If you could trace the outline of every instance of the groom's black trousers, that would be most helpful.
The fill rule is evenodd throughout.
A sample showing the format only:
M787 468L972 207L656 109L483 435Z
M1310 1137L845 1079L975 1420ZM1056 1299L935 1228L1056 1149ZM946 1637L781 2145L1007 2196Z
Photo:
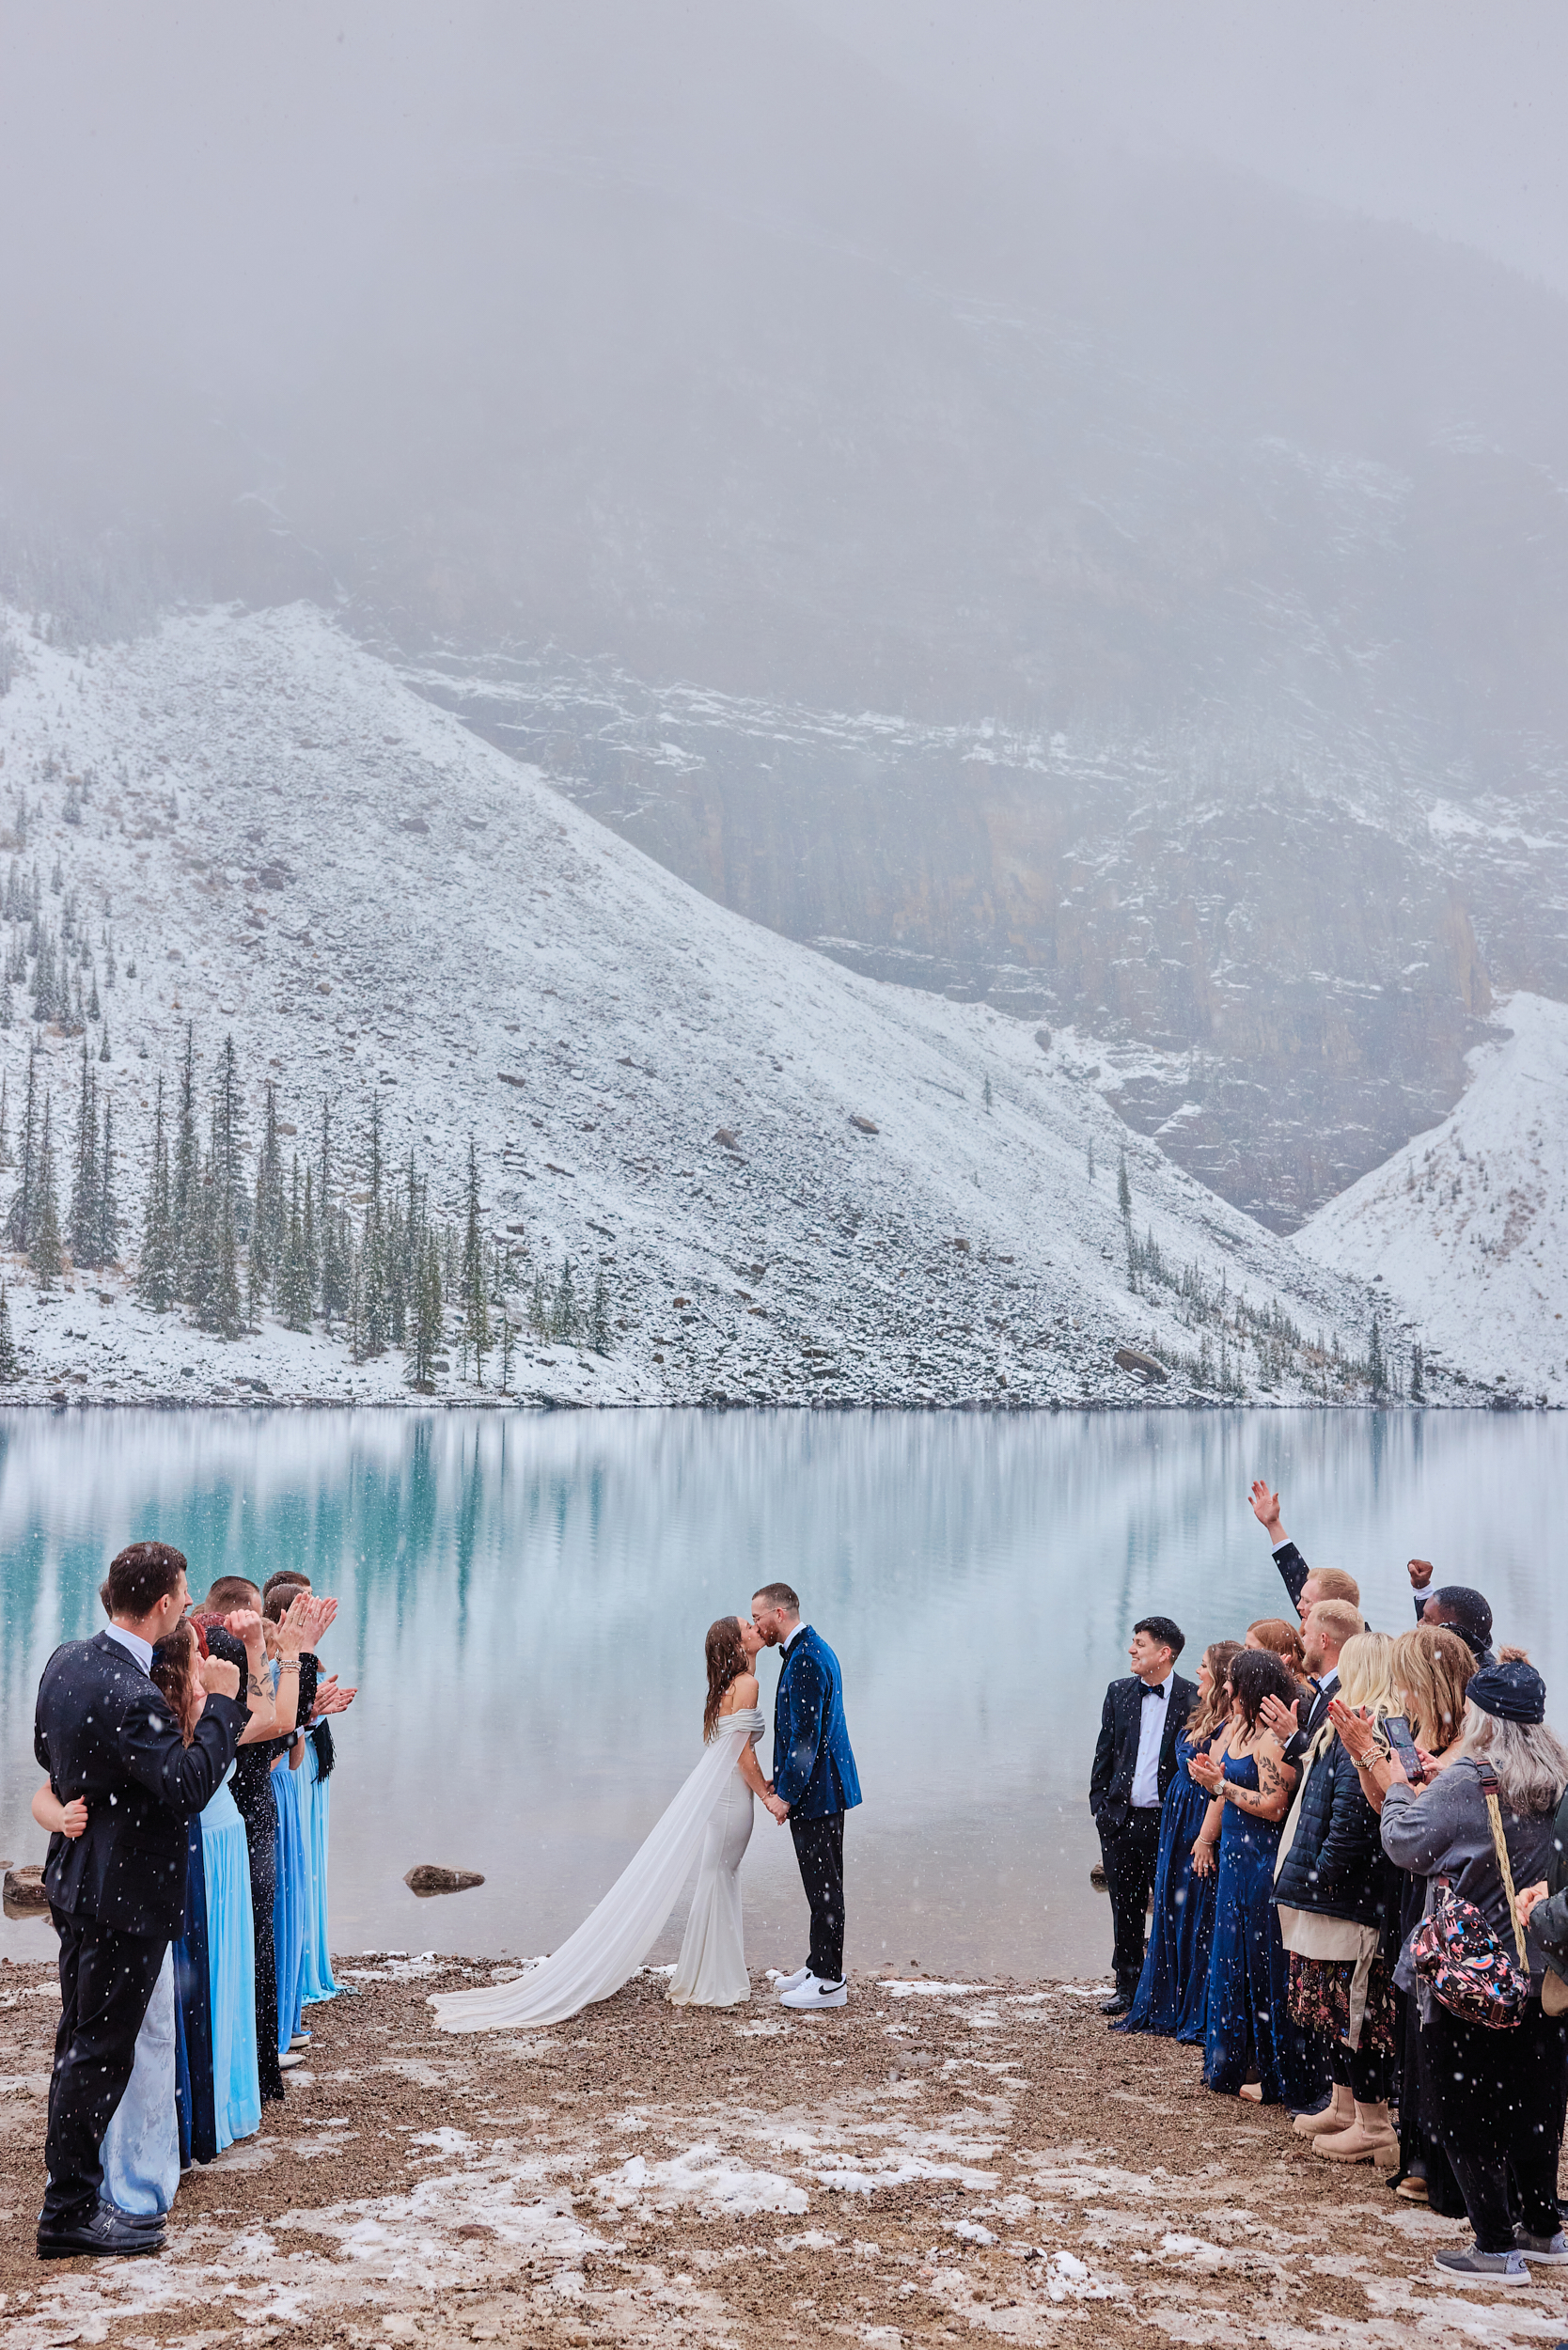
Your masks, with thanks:
M60 1941L59 1965L62 2004L49 2098L46 2157L48 2180L39 2223L62 2223L92 2212L102 2186L101 2139L128 2086L133 2066L136 2040L162 1967L168 1940L125 1934L56 1908L52 1912Z
M843 1855L844 1814L842 1810L822 1817L803 1820L791 1812L790 1825L803 1884L810 1908L809 1968L820 1981L842 1981L844 1932Z
M1119 1996L1130 2005L1136 1997L1145 1954L1145 1919L1157 1865L1161 1814L1159 1807L1130 1810L1123 1825L1113 1833L1102 1829L1101 1845L1114 1927L1113 1972Z

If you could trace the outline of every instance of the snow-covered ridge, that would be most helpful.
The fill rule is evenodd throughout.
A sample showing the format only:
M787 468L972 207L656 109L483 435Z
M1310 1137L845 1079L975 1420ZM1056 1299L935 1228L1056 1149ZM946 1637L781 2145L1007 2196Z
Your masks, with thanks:
M25 791L31 816L20 870L44 875L46 922L73 889L94 940L108 923L118 974L98 961L112 1056L97 1072L115 1106L119 1198L133 1243L140 1231L154 1085L194 1023L203 1082L233 1033L255 1146L269 1076L303 1155L326 1094L352 1154L378 1089L391 1163L413 1143L443 1213L455 1213L471 1134L491 1228L522 1243L535 1264L604 1267L615 1330L607 1356L526 1340L512 1386L555 1401L1119 1402L1146 1392L1117 1349L1153 1350L1170 1371L1162 1397L1225 1391L1357 1399L1359 1389L1277 1334L1283 1324L1364 1351L1367 1292L1305 1261L1124 1131L1091 1085L1092 1041L1038 1042L1031 1025L866 979L707 901L416 693L308 606L242 615L222 609L173 619L149 639L77 658L35 641L16 620L24 670L0 706L0 795ZM74 1278L41 1297L14 1259L7 1267L29 1394L212 1397L393 1398L407 1394L400 1353L353 1363L340 1339L276 1324L228 1342L135 1304L126 1275ZM81 1039L46 1027L41 1051L59 1135L77 1096ZM23 990L0 1056L16 1105L33 1032ZM1133 1294L1117 1165L1125 1143L1141 1274ZM1224 1324L1241 1298L1277 1329L1266 1347ZM64 821L71 776L86 778L78 823ZM453 1362L442 1394L471 1400Z
M1568 1397L1568 1006L1520 991L1499 1006L1500 1036L1469 1054L1470 1083L1452 1113L1312 1216L1295 1236L1297 1246L1320 1263L1388 1289L1447 1357L1509 1395L1562 1404Z

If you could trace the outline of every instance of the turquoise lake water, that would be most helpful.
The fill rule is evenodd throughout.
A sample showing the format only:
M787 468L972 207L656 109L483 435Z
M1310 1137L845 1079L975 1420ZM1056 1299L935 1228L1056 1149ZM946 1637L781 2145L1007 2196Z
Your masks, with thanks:
M1108 1956L1108 1915L1087 1880L1096 1846L1084 1795L1102 1697L1138 1614L1173 1612L1189 1636L1189 1667L1205 1643L1284 1605L1267 1545L1245 1501L1254 1473L1282 1485L1286 1525L1311 1560L1356 1573L1372 1622L1395 1630L1413 1620L1403 1560L1415 1553L1492 1598L1499 1638L1527 1646L1547 1675L1557 1724L1568 1731L1568 1620L1558 1547L1568 1424L1552 1416L1276 1413L1105 1415L576 1413L15 1413L0 1414L1 1858L42 1857L30 1816L32 1694L52 1646L100 1628L97 1585L118 1546L153 1533L188 1552L195 1590L219 1573L300 1565L342 1603L324 1657L362 1695L337 1729L333 1895L335 1945L529 1954L554 1946L611 1882L698 1753L706 1625L775 1577L796 1585L807 1615L839 1653L865 1799L846 1836L851 1965L915 1960L951 1972L1099 1974ZM760 1814L745 1867L748 1950L755 1964L796 1964L805 1953L805 1915L787 1834ZM447 1900L416 1902L400 1881L422 1859L482 1870L485 1887ZM0 1950L42 1956L48 1926L6 1923ZM679 1916L656 1955L674 1956ZM761 1668L769 1715L776 1663Z

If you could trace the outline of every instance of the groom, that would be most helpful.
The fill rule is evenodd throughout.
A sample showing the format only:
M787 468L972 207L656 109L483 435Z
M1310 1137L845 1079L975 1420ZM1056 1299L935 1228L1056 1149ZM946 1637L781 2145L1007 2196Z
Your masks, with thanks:
M753 1624L767 1645L781 1647L782 1662L776 1698L773 1751L774 1794L764 1799L776 1821L790 1825L811 1919L808 1963L777 1984L782 2005L813 2012L846 2005L847 1988L843 1971L844 1908L842 1847L845 1812L862 1800L845 1719L839 1660L823 1640L800 1620L798 1596L789 1585L774 1582L753 1595Z

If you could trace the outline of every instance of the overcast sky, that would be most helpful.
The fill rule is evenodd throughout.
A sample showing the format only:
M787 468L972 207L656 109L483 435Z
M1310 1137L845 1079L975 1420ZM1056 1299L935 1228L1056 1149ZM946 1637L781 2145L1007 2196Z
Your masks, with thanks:
M1459 239L1568 292L1568 8L1561 0L794 0L799 8L934 99L1013 139L1110 141L1158 153L1204 155L1260 173L1310 196Z

